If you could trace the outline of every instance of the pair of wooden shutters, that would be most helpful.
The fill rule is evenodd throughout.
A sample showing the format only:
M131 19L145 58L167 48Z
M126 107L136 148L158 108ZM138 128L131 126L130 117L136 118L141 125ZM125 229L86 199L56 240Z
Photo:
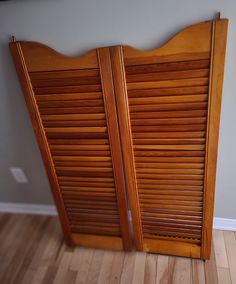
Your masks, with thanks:
M49 178L67 243L94 247L131 250L132 246L131 228L133 228L136 249L140 250L200 258L209 258L210 252L217 149L227 25L227 20L215 20L193 25L179 33L163 47L150 51L141 51L125 46L116 46L96 49L80 57L66 57L39 43L17 41L9 44L20 80ZM130 207L132 215L132 225L127 215Z

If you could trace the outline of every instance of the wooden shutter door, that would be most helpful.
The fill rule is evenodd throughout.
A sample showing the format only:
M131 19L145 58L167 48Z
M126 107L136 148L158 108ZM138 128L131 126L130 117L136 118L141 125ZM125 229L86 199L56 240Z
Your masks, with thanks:
M101 248L123 249L127 250L131 249L124 175L123 169L114 93L111 77L112 75L109 50L105 49L94 50L81 57L66 57L41 44L32 42L12 42L10 46L12 54L25 96L26 101L50 182L65 236L68 243Z
M115 88L125 166L136 240L136 245L139 250L200 258L209 258L211 241L216 164L223 71L227 26L227 20L219 20L201 23L185 29L161 48L150 51L141 51L128 47L115 47L111 48Z

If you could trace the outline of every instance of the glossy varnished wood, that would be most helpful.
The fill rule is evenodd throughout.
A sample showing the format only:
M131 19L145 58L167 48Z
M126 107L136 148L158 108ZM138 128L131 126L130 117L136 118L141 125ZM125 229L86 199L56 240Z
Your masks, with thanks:
M128 209L127 190L131 210L136 248L140 250L208 259L210 255L218 135L227 27L227 19L204 22L191 26L181 31L162 47L148 51L142 51L126 46L116 46L95 49L82 56L74 57L65 56L46 46L35 42L12 42L10 46L45 163L60 216L67 242L87 246L96 246L100 248L131 249L130 229L128 222ZM140 252L131 262L137 274L132 280L136 282L146 278L144 270L138 268L140 264L145 263L146 255ZM112 280L120 269L107 269L106 264L111 264L111 254L105 252L105 258L101 265L102 272L98 281L104 281L110 272ZM60 265L65 269L72 256L67 252ZM153 272L154 257L147 257L149 269ZM194 276L202 266L196 262L194 268ZM84 253L88 263L92 260L91 253ZM117 264L121 262L125 255L120 254L116 259ZM181 267L185 266L185 261L177 261L176 265ZM177 273L172 280L182 279L182 275ZM172 257L170 261L171 268L175 263ZM221 277L228 277L222 269ZM161 262L166 266L166 260L162 257ZM56 277L56 282L60 277L60 272ZM66 277L76 277L72 273ZM185 274L184 279L190 279Z
M95 283L121 283L125 284L148 283L183 283L210 284L233 284L236 280L235 267L236 269L236 243L235 232L228 231L214 230L213 235L213 248L211 254L211 259L206 261L182 257L175 257L166 255L134 252L118 252L113 250L105 251L102 249L80 248L82 247L71 248L67 247L64 242L57 218L53 217L22 215L0 214L0 256L1 260L0 273L0 282L4 284L17 283L21 284L62 283L84 283L88 284Z
M206 152L205 196L204 209L204 218L202 242L203 242L202 253L202 258L209 258L210 254L212 234L213 214L214 206L215 184L218 147L218 141L220 120L220 116L222 96L223 79L224 71L224 64L226 48L228 20L214 21L212 40L211 73L211 79L209 87L209 102L208 119L207 140L208 148Z
M131 135L126 139L131 139L135 161L135 174L137 183L139 206L143 236L142 242L144 250L206 259L210 257L210 251L215 172L217 143L216 143L219 124L220 103L226 39L227 20L219 20L202 23L189 27L178 34L165 45L157 49L149 51L142 51L124 45L123 52L127 97L126 111L130 118ZM124 155L128 155L128 151L124 149ZM189 218L195 222L189 223ZM194 37L197 33L201 37ZM221 39L221 44L216 41ZM131 204L135 201L131 199ZM133 214L134 218L138 216Z
M119 134L114 95L109 91L110 77L108 70L110 65L104 65L104 58L100 58L102 54L95 50L79 57L66 57L41 44L29 42L12 42L10 46L22 84L29 110L32 115L32 121L43 153L48 153L43 156L55 198L61 218L63 227L69 244L129 250L131 246L130 229L128 222L128 215L124 175L122 168L122 157L120 151Z

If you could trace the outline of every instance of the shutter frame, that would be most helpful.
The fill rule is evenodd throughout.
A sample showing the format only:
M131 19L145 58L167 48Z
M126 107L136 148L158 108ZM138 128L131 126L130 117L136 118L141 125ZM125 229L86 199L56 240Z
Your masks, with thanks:
M10 48L42 156L50 183L66 242L70 245L79 245L91 247L132 250L132 245L128 212L128 202L131 210L136 250L206 259L210 259L219 130L228 19L221 19L201 23L188 27L180 32L162 47L148 51L141 51L128 46L115 46L95 49L80 57L71 57L65 56L46 46L35 42L11 42ZM96 221L94 208L102 214Z

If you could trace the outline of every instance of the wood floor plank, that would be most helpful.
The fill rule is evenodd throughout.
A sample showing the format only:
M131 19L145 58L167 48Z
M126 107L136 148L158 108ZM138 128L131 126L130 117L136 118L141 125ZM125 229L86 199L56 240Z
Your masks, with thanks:
M24 225L26 228L29 221L31 220L24 215L21 215L21 218L14 218L12 214L12 218L10 219L9 220L4 228L2 228L0 238L0 243L2 244L0 247L0 255L3 260L4 258L4 262L5 266L8 258L10 258L9 254L14 253L12 243L14 243L14 249L18 249L17 248L18 243L21 241L21 238L17 238L17 240L15 240L15 236L18 235L20 236L24 229ZM0 276L1 278L1 274L4 270L4 268L2 264L0 267Z
M21 283L25 284L25 280L24 279L25 275L30 269L30 265L32 262L32 260L35 255L37 251L35 248L40 244L42 239L43 239L44 233L47 229L49 224L50 224L50 219L48 216L45 220L37 230L38 231L33 232L30 237L28 241L28 248L25 252L25 256L21 258L21 263L18 265L17 270L18 270L15 276L13 283L18 282L16 283ZM38 255L38 260L40 256L41 255Z
M0 217L0 241L2 237L5 237L5 231L10 228L11 230L11 225L10 227L9 223L14 222L14 218L12 214L1 214Z
M86 282L88 275L89 268L91 263L94 251L94 249L84 249L83 251L82 260L81 260L77 276L75 284L85 284L88 282Z
M168 284L169 282L168 271L169 273L169 257L164 255L158 255L157 261L156 278L156 284Z
M134 268L134 273L133 275L132 284L143 284L144 282L145 269L146 257L146 253L140 252L136 252Z
M147 254L146 258L145 273L144 280L144 284L154 284L156 283L156 279L157 261L157 255L153 254Z
M61 283L72 284L79 283L98 284L114 283L128 284L132 283L159 284L183 284L218 284L232 284L236 283L236 237L235 232L225 231L214 231L213 237L212 252L211 259L204 262L202 260L137 252L119 252L82 248L78 247L74 248L69 247L65 244L59 224L58 218L54 217L8 214L0 214L0 241L0 284L40 284Z
M215 283L213 284L218 284L217 268L216 263L214 247L214 245L212 242L211 255L210 260L206 260L205 263L205 274L206 284L210 284Z
M42 280L42 282L38 282L44 284L53 283L53 282L55 278L55 276L58 270L58 267L54 264L48 266L45 274Z
M44 228L44 233L38 245L34 250L34 254L30 261L30 263L27 270L25 274L22 282L25 284L31 284L36 272L37 272L38 267L41 266L43 255L47 247L49 236L52 232L55 225L55 220L52 218L50 218L50 220L48 224L49 225Z
M40 264L37 268L32 279L32 284L43 283L43 279L44 279L50 265L51 264L53 264L55 260L60 247L62 243L62 235L61 228L60 230L58 219L57 221L55 217L52 217L54 222L53 230L47 233L47 244L43 253ZM56 273L56 268L55 271Z
M196 259L192 259L192 283L195 284L205 284L205 276L204 265L204 261Z
M11 258L9 258L10 252L8 250L7 255L10 260L9 262L6 261L2 263L1 268L5 267L6 269L0 280L0 283L9 283L7 284L13 283L14 280L17 274L19 273L24 261L27 256L27 252L31 249L31 245L34 240L37 236L38 231L40 227L45 223L46 217L36 218L35 216L30 218L30 222L28 224L26 219L25 224L21 227L22 231L20 235L18 231L17 239L16 237L14 243L13 241L13 245L11 249L13 249L13 253L11 254ZM16 247L13 246L16 245Z
M61 284L66 283L65 281L67 272L69 269L70 264L72 256L72 252L66 251L63 255L57 270L57 272L54 279L53 284Z
M132 283L133 275L134 271L135 255L137 253L133 252L129 252L131 253L126 253L124 261L123 268L121 276L120 284Z
M168 261L169 259L168 264L168 283L173 283L174 279L174 275L176 263L176 257L174 256L169 256Z
M106 251L104 254L103 260L99 276L98 280L98 284L106 284L110 283L110 278L111 274L112 264L114 256L115 253L112 251Z
M217 268L218 278L218 280L219 284L232 284L230 273L230 270L227 268Z
M64 283L68 284L72 284L76 283L76 280L78 273L79 272L73 271L69 269L66 273L64 279Z
M219 230L214 230L213 237L214 246L215 252L216 262L217 268L228 268L229 266L228 261L225 244L223 231Z
M191 271L191 260L190 258L178 257L180 258L175 258L175 264L173 278L172 284L186 283L191 283L192 276Z
M98 281L99 276L102 263L104 254L104 250L102 250L96 249L94 252L93 257L89 270L87 278L87 283L92 284L96 284Z
M75 247L73 252L71 261L69 267L71 270L75 271L79 271L80 265L82 261L84 250L86 250L85 248L77 247Z
M232 283L236 283L236 240L234 232L228 231L224 231L224 237L226 249L228 260L230 272Z
M124 262L125 254L124 252L116 252L114 256L111 270L110 283L115 284L121 283L120 282L120 280L123 267Z

